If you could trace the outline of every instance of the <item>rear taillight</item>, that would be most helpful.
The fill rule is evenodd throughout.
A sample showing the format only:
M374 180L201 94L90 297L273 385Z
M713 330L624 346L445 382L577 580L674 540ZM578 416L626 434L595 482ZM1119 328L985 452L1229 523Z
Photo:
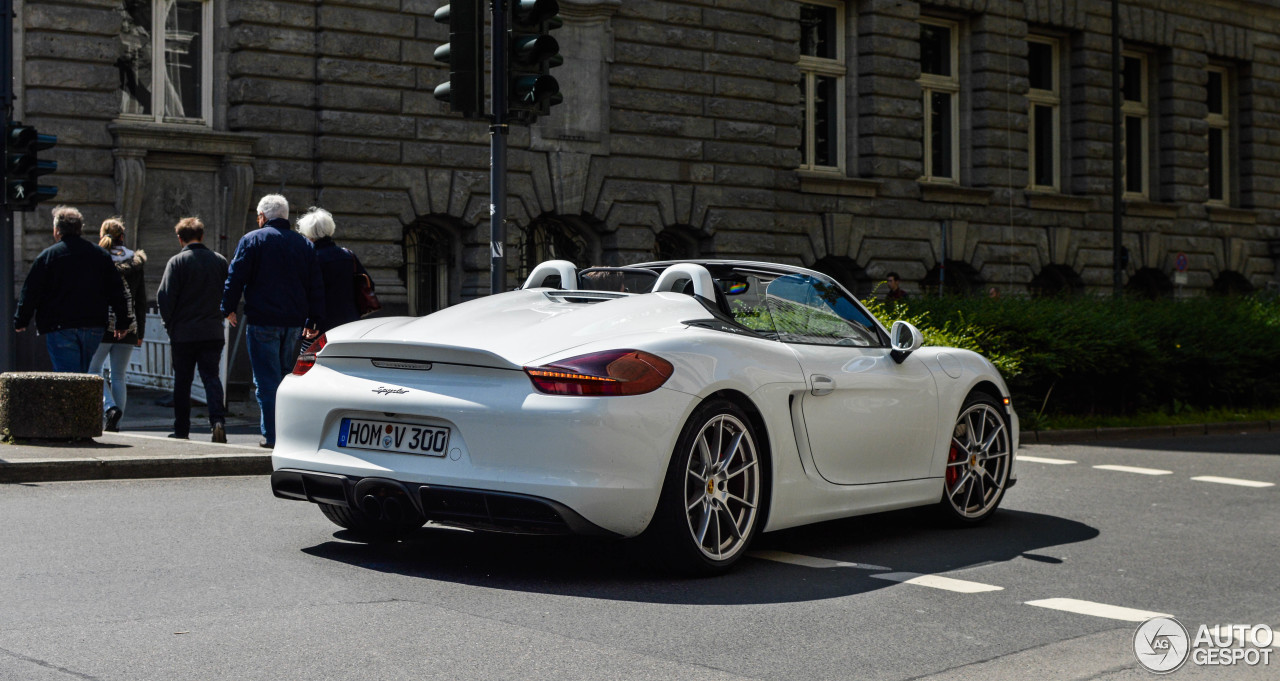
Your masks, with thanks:
M312 342L299 356L292 371L292 375L302 375L306 373L315 365L316 357L322 349L328 343L325 334L322 334Z
M615 350L580 356L537 367L525 367L524 370L538 390L547 394L591 396L616 396L644 394L659 388L673 374L673 366L665 360L652 354L636 350Z

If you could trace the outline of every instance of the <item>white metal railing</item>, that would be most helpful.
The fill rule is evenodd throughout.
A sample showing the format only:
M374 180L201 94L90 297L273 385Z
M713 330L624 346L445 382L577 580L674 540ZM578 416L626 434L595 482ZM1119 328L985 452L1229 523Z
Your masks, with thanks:
M173 391L174 379L171 354L170 341L159 314L149 313L146 318L145 334L143 344L135 348L128 365L126 379L127 385ZM227 327L224 323L224 345L219 364L219 374L225 393L228 374ZM208 403L205 389L197 370L194 380L191 393L192 400L202 404Z

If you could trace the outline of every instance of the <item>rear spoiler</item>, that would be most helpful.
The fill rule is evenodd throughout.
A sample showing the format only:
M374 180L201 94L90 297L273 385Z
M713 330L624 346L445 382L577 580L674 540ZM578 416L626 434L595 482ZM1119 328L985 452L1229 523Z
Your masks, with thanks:
M423 342L403 341L366 341L355 339L351 340L335 340L326 345L318 357L320 361L335 358L353 358L453 364L515 370L521 370L522 366L513 363L492 352L479 349Z

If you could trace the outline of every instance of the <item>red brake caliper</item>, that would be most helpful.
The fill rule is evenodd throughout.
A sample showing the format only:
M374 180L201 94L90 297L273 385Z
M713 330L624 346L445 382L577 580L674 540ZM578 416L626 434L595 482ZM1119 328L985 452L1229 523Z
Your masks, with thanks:
M948 489L952 489L959 477L961 467L948 465L945 478ZM963 457L961 451L953 441L950 447L948 459L948 464L954 463L962 460Z

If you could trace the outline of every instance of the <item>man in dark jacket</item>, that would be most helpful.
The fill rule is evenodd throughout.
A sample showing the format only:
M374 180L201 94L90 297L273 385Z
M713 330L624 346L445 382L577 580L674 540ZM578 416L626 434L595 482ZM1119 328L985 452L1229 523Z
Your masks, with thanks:
M291 370L297 355L297 343L309 318L312 324L304 334L309 339L318 335L314 325L323 323L325 313L324 288L315 254L307 240L290 228L288 202L282 195L272 194L262 198L258 205L258 229L248 233L240 241L230 266L220 309L233 327L237 322L236 309L243 294L245 301L247 346L261 415L260 427L262 447L273 448L276 434L274 412L276 391L284 375Z
M224 256L203 246L204 225L199 218L187 217L176 223L175 232L183 249L167 263L157 296L160 313L169 336L174 374L174 432L170 437L187 439L190 431L190 393L197 366L205 389L213 442L226 443L224 395L219 372L220 360L225 342L223 320L220 308L223 285L228 273L228 264Z
M109 305L121 323L116 329L127 329L133 321L125 296L123 283L108 253L97 245L81 238L83 217L77 209L67 206L58 206L52 211L54 236L58 243L44 250L36 257L22 289L13 322L16 332L24 331L34 315L38 332L44 335L54 371L85 373L106 329ZM117 330L114 337L123 338L125 331Z

